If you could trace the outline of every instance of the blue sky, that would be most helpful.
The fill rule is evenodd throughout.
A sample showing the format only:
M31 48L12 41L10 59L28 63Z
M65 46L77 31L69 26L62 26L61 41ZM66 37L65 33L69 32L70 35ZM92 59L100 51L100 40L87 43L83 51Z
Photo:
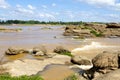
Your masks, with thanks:
M14 19L23 20L31 20L48 21L77 21L96 22L120 22L120 0L0 0L0 19L3 20L10 20L8 19L16 20Z

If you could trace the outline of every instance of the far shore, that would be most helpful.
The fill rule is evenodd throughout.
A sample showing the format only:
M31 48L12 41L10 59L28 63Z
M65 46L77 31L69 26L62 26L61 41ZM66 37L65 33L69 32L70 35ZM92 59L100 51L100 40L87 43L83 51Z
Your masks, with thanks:
M58 24L54 25L48 24L0 24L0 27L5 26L63 26L63 27L67 25L62 25Z

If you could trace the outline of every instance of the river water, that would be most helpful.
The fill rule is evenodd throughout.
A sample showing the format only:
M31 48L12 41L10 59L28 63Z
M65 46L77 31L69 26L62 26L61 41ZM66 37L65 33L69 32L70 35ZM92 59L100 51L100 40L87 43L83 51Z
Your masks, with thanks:
M46 47L48 50L48 52L52 52L55 47L58 46L62 46L70 50L72 50L76 48L80 48L81 49L77 51L76 54L82 53L84 53L89 57L91 58L91 55L88 54L92 53L91 54L94 52L95 54L97 50L98 51L109 49L116 50L120 49L120 38L103 38L87 39L75 39L71 37L67 37L62 35L64 31L64 27L62 26L3 26L6 28L20 28L23 30L19 32L0 32L0 51L1 51L0 55L3 55L5 51L6 50L10 47L14 47L30 49L31 48L42 45L46 46ZM13 57L11 58L16 59L25 56L24 54L19 54L21 55ZM29 55L27 55L27 58L31 58L31 56ZM92 58L94 56L93 54ZM91 49L91 53L90 51ZM80 54L82 55L84 54Z

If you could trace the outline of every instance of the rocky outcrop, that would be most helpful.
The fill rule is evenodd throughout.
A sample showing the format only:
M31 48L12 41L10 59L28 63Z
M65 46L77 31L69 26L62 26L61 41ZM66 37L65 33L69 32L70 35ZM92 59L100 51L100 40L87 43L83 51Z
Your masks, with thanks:
M5 51L6 56L7 55L16 55L22 53L29 53L29 51L24 49L16 48L10 47L10 49L9 47L7 51Z
M107 25L105 24L92 23L87 23L83 26L86 26L93 29L98 32L104 32L105 28L106 30Z
M109 71L114 70L119 68L119 59L118 55L119 57L118 53L114 52L110 52L104 51L104 52L99 54L95 57L92 59L92 62L95 69L100 72L104 73L111 72Z
M78 36L79 38L92 37L93 36L90 32L90 30L82 28L79 26L68 26L70 27L66 27L65 32L62 34L65 36Z
M77 37L82 38L97 37L111 37L109 38L114 37L120 37L120 24L114 23L109 23L107 24L103 23L105 24L93 23L85 23L84 25L74 26L76 25L72 26L68 26L65 28L65 32L62 34L65 36L79 36Z
M120 28L120 24L116 23L111 23L107 24L107 27L105 28Z

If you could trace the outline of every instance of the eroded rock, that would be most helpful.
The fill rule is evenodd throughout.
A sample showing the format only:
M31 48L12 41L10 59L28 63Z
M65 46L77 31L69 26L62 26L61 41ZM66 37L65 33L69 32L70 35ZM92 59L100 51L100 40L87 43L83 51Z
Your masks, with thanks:
M110 52L104 51L104 52L99 54L95 57L92 59L92 61L94 68L95 68L99 71L103 73L106 73L112 70L117 69L118 69L119 65L119 64L118 60L119 62L118 54L114 52Z
M43 46L39 47L34 47L32 53L33 55L38 56L45 56L47 53L47 51L45 47Z
M5 51L6 56L7 55L16 55L22 53L29 53L29 51L24 49L16 48L10 47L10 49L9 47L7 51Z
M71 59L71 61L73 64L84 65L91 65L92 64L90 60L84 57L76 55L77 56L73 56Z
M53 52L60 54L68 53L72 53L70 51L66 49L61 46L59 46L55 48Z

